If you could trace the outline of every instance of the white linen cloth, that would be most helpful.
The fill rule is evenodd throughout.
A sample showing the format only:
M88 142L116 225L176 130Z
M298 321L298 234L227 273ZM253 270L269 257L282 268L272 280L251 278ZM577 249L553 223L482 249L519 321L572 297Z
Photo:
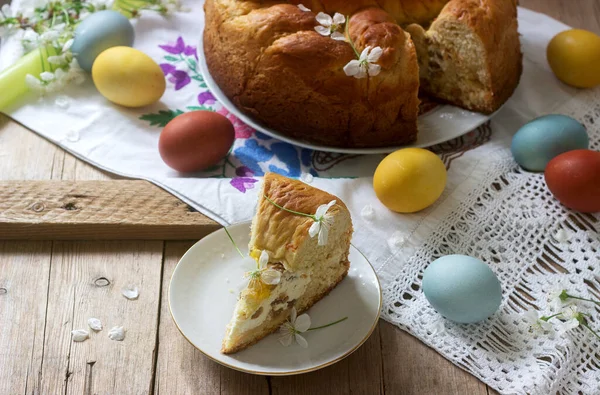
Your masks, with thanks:
M600 89L580 91L560 83L551 72L544 56L548 40L569 27L541 14L519 8L519 20L525 68L517 91L491 122L462 137L432 148L448 166L448 184L438 202L420 213L405 215L390 212L377 200L372 187L372 175L383 155L354 156L324 153L298 148L252 131L212 100L196 70L194 50L204 19L201 2L189 1L185 4L191 10L166 18L146 12L135 22L136 46L160 63L169 80L167 91L159 104L139 110L127 109L110 104L96 91L90 79L83 86L73 86L61 94L40 99L31 97L21 106L8 111L9 116L87 162L116 174L149 180L225 226L252 218L259 176L270 170L294 177L309 174L315 175L312 185L338 195L352 212L355 229L353 244L367 256L380 277L384 297L383 318L415 336L501 393L600 393L600 363L597 352L600 342L581 327L554 337L530 334L528 325L519 313L532 306L547 312L547 290L565 281L571 293L597 298L600 287L600 240L598 236L600 215L580 215L562 207L547 190L542 175L520 170L509 153L511 137L521 125L537 116L552 113L569 114L585 124L591 137L591 149L600 150ZM435 257L453 253L475 256L487 262L502 282L503 302L499 312L481 324L456 325L440 317L426 302L420 288L420 273ZM150 124L170 119L165 111L186 111L200 108L214 109L230 117L236 126L236 143L228 159L209 171L183 176L168 168L161 160L156 146L161 128ZM19 57L19 41L11 38L0 50L0 70ZM589 306L591 326L600 329L597 311ZM552 236L560 229L567 229L568 240L560 242Z

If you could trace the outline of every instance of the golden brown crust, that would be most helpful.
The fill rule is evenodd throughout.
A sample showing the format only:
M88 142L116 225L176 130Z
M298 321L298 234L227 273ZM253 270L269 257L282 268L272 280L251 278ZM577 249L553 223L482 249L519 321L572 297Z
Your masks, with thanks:
M343 70L345 65L356 56L348 43L321 36L313 30L316 25L315 12L304 12L294 5L237 1L241 5L236 8L236 0L207 0L205 4L206 24L204 36L205 56L212 76L223 91L237 107L257 120L280 132L292 137L326 145L354 147L369 147L397 145L409 142L416 138L418 109L418 67L415 48L408 36L389 14L379 8L359 9L370 2L353 3L350 31L359 52L367 46L379 46L385 51L379 63L382 67L381 74L370 78L358 79L347 76Z
M478 106L468 103L459 95L439 98L451 103L475 111L489 114L497 110L512 95L518 84L522 70L522 56L517 27L517 0L451 0L443 9L431 28L433 30L442 25L447 21L460 23L466 26L477 36L483 47L485 55L485 72L487 76L487 84L483 87L485 94L485 98ZM428 88L428 84L424 83L422 87L427 93L435 97L437 92Z
M282 315L283 318L279 320L278 324L273 327L268 327L255 335L251 341L245 343L237 344L233 347L229 348L222 347L221 353L226 354L233 354L255 344L267 336L277 331L282 323L287 319L290 310L283 310L286 314ZM331 286L321 293L312 298L305 307L298 311L298 315L299 315L307 311L311 307L330 293L347 275L350 265L349 260L344 262L340 262L340 264L345 266L345 270L343 273Z
M511 95L518 83L521 72L521 55L517 29L515 0L291 0L289 4L271 0L205 0L206 25L204 35L205 57L212 76L223 91L237 107L261 123L286 135L313 143L343 147L374 147L406 144L416 139L418 110L419 70L415 46L409 35L399 27L417 23L427 28L433 20L432 29L444 21L454 21L465 26L479 38L485 51L485 71L490 81L477 93L485 98L476 102L466 99L459 94L439 94L424 81L423 91L444 101L472 110L489 113L498 109ZM368 46L379 46L385 50L379 63L383 69L379 75L364 79L356 79L345 75L343 68L355 55L348 43L333 40L315 33L315 15L321 11L331 14L338 12L350 16L350 33L359 51ZM305 12L296 7L301 2L312 12Z
M298 215L279 209L261 196L258 197L257 212L252 224L252 236L250 242L250 249L267 250L272 261L281 262L288 268L293 268L296 258L296 254L299 248L310 239L308 231L314 221L308 217ZM338 198L326 192L299 181L268 172L264 177L262 193L275 203L289 210L307 214L314 214L319 206L334 200L338 203L327 212L332 214L335 222L350 221L350 214L345 204ZM316 239L311 239L316 248L325 250L328 246L316 246Z

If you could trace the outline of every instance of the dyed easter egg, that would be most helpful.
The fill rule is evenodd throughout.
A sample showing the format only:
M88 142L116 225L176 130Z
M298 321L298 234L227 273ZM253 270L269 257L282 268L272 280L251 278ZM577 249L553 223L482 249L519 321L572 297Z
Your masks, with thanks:
M159 140L159 152L164 162L173 169L182 172L200 171L216 164L226 156L234 141L235 133L232 123L223 115L210 111L193 111L178 116L168 123L161 133Z
M407 148L396 151L384 158L378 166L374 175L373 186L378 199L390 210L402 213L410 213L422 210L435 202L443 192L446 184L447 175L445 166L439 157L430 151L419 148Z
M484 320L496 312L501 304L502 296L500 283L497 277L485 263L478 259L463 255L448 255L437 259L428 266L423 273L422 288L425 296L435 310L448 319L460 323L472 323Z
M93 63L99 54L109 48L119 46L123 46L132 47L135 35L133 27L128 19L117 11L108 10L104 10L91 14L78 25L75 30L73 45L71 46L71 50L75 56L81 68L89 72L92 70Z
M600 152L589 150L574 150L562 154L556 157L549 162L544 175L547 186L557 200L558 200L565 206L578 211L586 213L600 212Z
M543 171L550 160L560 154L571 150L588 148L589 140L585 127L575 119L564 115L555 115L546 115L535 119L522 126L513 137L511 146L511 150L514 158L520 166L527 170L539 172Z
M94 63L92 70L92 77L95 85L99 92L111 102L128 107L141 107L155 103L161 98L166 88L165 78L160 66L147 55L140 51L129 47L113 47L101 53Z
M547 49L547 59L550 66L555 75L563 82L572 86L582 88L590 88L600 84L600 37L592 32L579 29L570 29L562 32L556 35L549 43Z

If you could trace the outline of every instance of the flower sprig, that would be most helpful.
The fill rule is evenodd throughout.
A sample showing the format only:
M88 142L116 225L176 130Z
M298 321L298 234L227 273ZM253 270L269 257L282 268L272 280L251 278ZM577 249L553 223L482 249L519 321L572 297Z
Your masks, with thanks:
M566 289L560 288L550 293L549 300L549 305L554 311L561 310L550 315L540 315L540 313L534 310L529 310L523 313L524 318L529 323L529 332L550 332L553 328L553 322L555 322L560 333L564 333L580 326L585 328L589 331L596 337L600 339L598 332L591 327L588 320L590 314L579 311L579 306L567 303L577 300L588 302L600 305L599 301L570 294Z
M305 313L297 317L297 311L294 306L291 311L289 319L280 327L279 331L280 335L279 340L281 344L287 347L288 346L295 342L303 348L308 348L308 341L300 334L310 331L326 328L342 322L349 317L344 317L331 323L311 328L311 320L309 315Z
M318 234L318 245L322 246L327 244L329 229L333 225L334 221L333 215L327 212L329 209L336 204L336 200L333 200L326 204L323 204L319 206L314 214L307 214L288 209L276 203L267 196L263 195L264 197L269 203L282 210L297 215L304 216L310 218L314 221L309 230L309 236L312 238Z
M244 274L244 277L249 279L249 285L252 287L256 287L261 286L261 283L268 285L277 285L281 280L281 274L278 270L268 267L269 257L268 253L264 250L261 253L259 258L256 262L256 269L249 271ZM241 257L245 259L247 256L243 254L236 244L231 235L226 227L223 227L228 237Z

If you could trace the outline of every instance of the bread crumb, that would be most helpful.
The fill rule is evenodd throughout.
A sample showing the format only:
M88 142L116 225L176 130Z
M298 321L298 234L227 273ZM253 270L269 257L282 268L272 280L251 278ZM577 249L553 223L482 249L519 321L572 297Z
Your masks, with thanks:
M372 220L375 216L375 212L373 208L369 203L368 205L364 206L360 213L362 218L363 218L366 220Z
M302 181L308 184L312 183L314 179L313 175L309 173L303 173L300 178L301 180Z

